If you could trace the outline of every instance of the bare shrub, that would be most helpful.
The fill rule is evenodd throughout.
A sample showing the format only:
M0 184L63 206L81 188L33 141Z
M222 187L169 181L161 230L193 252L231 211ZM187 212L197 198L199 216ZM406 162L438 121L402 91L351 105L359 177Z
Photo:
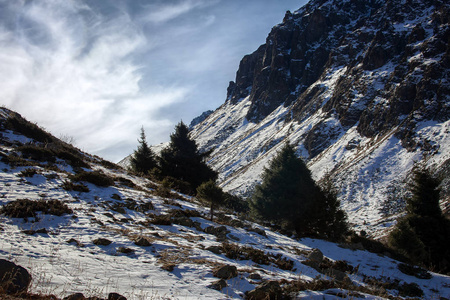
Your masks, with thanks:
M1 208L0 212L5 215L14 218L22 218L35 217L39 211L45 214L60 216L64 214L72 214L73 212L66 204L59 200L39 200L35 201L27 199L19 199L8 203Z

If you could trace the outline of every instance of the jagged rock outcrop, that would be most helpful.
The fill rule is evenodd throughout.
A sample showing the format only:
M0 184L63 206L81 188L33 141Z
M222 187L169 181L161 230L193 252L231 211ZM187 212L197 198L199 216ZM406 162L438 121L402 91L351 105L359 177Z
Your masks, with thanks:
M225 190L247 196L259 181L263 168L285 140L295 144L299 155L306 159L317 180L327 172L338 185L342 202L353 216L350 220L357 224L381 224L377 213L390 190L407 175L415 161L424 160L428 166L436 167L449 158L450 128L450 4L441 0L391 1L372 0L338 1L313 0L294 13L287 12L282 22L271 30L264 44L253 53L242 58L235 81L230 83L225 103L201 123L194 127L191 134L204 152L214 148L209 163L220 172L221 185ZM396 199L400 195L388 195Z

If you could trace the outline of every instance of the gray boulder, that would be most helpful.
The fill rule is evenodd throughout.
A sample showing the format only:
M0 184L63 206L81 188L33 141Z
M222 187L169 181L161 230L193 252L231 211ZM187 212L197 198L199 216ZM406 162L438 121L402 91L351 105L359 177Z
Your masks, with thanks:
M28 288L32 278L28 271L24 268L12 262L2 259L0 259L0 287L8 294L15 294L25 292Z
M234 266L227 265L220 267L213 271L213 276L223 279L228 279L236 277L238 275L237 268Z

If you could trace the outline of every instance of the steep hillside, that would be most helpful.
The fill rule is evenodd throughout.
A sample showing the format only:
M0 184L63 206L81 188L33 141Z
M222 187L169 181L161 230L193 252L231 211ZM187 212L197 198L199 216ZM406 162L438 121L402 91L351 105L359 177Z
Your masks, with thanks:
M339 189L342 203L355 226L380 237L385 227L392 225L393 215L401 212L405 178L417 160L437 169L450 158L450 17L450 4L445 1L377 1L337 1L313 0L294 13L287 12L283 22L272 29L265 43L253 53L243 58L238 69L235 82L230 82L226 102L201 123L192 128L192 136L204 151L214 149L209 163L220 172L221 185L225 190L246 196L250 194L264 167L284 142L288 141L297 146L299 156L304 157L317 180L329 173Z
M339 245L319 240L309 239L298 240L281 234L225 211L218 212L213 222L208 219L209 211L194 198L163 188L156 182L129 173L113 164L78 150L60 141L14 112L0 107L0 273L5 260L16 263L30 272L33 279L29 291L34 295L25 295L23 299L41 299L43 295L53 294L56 300L73 294L72 299L114 299L115 292L129 299L264 299L268 295L300 299L335 299L340 296L354 299L393 299L398 296L419 296L425 299L437 299L450 296L450 277L411 267L394 260L382 247L379 254L367 252L364 247L374 248L363 241ZM18 299L2 294L3 276L0 280L0 299Z

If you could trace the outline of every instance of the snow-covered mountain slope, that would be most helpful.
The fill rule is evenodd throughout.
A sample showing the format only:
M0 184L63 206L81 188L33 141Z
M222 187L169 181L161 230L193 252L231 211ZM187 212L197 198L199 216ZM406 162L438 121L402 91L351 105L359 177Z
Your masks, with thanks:
M119 293L130 299L243 299L246 293L270 282L292 298L301 299L334 299L346 295L352 299L383 299L399 295L411 295L421 290L423 299L450 298L450 277L428 272L427 280L404 274L399 262L387 256L365 251L362 244L349 244L344 247L325 241L309 239L296 240L225 212L218 213L214 221L208 220L209 211L194 198L177 193L161 190L155 182L129 174L121 168L73 148L44 133L12 112L2 108L0 114L0 258L15 262L30 271L33 278L30 292L55 295L60 298L76 293L103 298L111 292ZM30 215L34 203L55 203L47 214L40 210ZM215 272L225 265L231 271L219 286L220 274ZM19 204L23 202L32 201L20 209ZM321 258L315 248L320 250L326 258ZM94 179L85 175L96 173Z
M320 180L328 172L340 192L340 199L356 229L362 229L376 236L382 235L383 229L391 225L395 214L400 213L406 178L415 162L421 162L437 171L450 159L450 5L444 1L376 1L337 1L314 0L294 13L287 12L283 22L272 29L264 45L242 59L235 81L230 83L226 102L201 123L194 127L191 134L203 151L214 149L209 162L220 174L221 187L230 192L248 196L259 181L264 167L286 140L297 146L298 154L306 160L316 179Z

